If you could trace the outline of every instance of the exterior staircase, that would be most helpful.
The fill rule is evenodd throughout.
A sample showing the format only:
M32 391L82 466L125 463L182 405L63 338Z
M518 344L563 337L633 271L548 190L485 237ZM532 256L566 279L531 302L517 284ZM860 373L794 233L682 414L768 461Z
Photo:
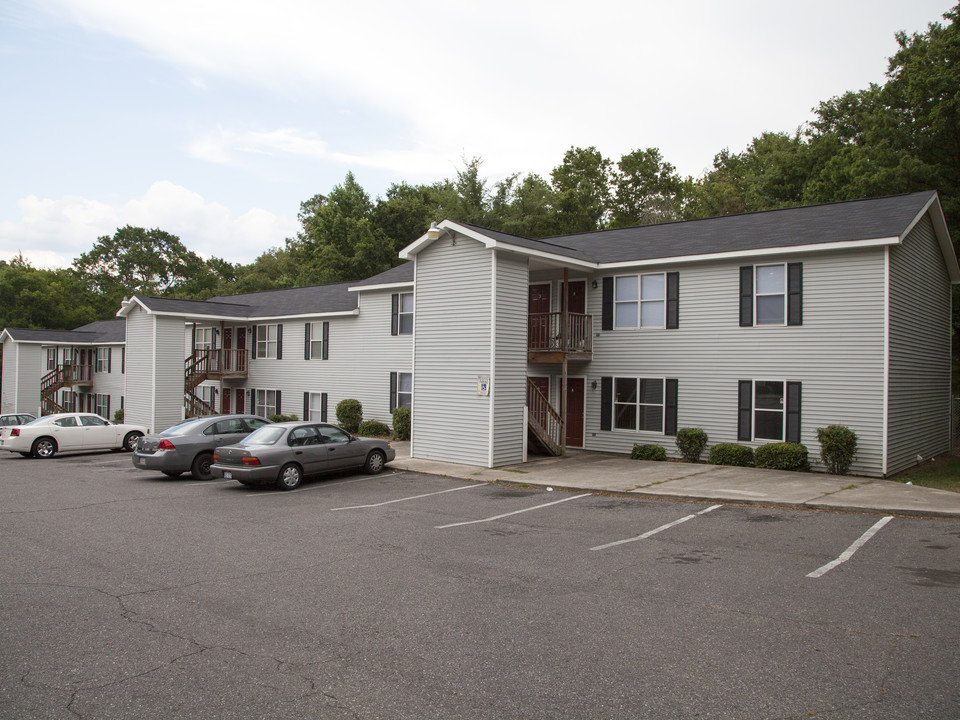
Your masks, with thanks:
M42 377L40 390L41 400L41 414L45 415L64 412L68 411L64 406L57 402L57 392L63 388L78 385L88 385L92 383L93 369L92 364L59 364L56 368Z
M196 417L217 414L217 410L198 396L195 391L200 384L208 380L221 380L225 378L238 378L243 379L247 377L247 355L245 349L216 349L198 349L185 359L184 380L184 402L185 418Z
M544 454L555 456L564 455L564 450L562 441L565 431L563 419L536 385L528 377L527 384L528 430L528 438L532 445Z

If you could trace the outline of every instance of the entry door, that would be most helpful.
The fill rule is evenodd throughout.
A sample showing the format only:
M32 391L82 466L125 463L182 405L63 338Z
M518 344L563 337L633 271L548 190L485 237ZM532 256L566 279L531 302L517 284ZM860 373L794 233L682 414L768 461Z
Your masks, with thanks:
M234 363L231 352L233 345L233 328L229 327L225 327L222 332L223 368L226 371L232 370ZM229 400L225 396L224 400L229 405ZM230 412L225 409L224 413Z
M577 281L570 281L567 294L568 313L586 314L586 280L579 280Z
M534 349L545 349L549 347L550 335L551 287L549 283L529 285L528 313L529 313L528 347Z
M221 414L232 414L231 406L232 392L228 389L225 388L222 396L221 405Z
M245 413L245 391L241 388L237 388L235 391L235 408L234 413L241 414ZM229 389L224 392L230 392Z
M584 396L585 382L583 378L567 378L566 408L566 445L572 447L583 447L584 427Z

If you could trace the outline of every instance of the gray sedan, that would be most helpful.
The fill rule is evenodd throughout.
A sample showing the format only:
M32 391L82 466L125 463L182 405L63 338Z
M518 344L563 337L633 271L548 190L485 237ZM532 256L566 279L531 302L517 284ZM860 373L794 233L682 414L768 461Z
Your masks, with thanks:
M304 477L329 472L360 469L370 474L381 473L386 463L395 459L395 451L386 440L357 437L334 425L300 421L274 424L261 428L236 444L217 448L210 470L215 477L234 479L245 485L274 484L282 490L292 490L300 485Z
M157 435L148 435L141 438L133 454L132 462L135 468L157 472L173 477L188 471L197 479L211 479L210 467L214 449L218 446L236 442L262 426L270 424L269 420L253 415L218 415L191 419L167 429Z

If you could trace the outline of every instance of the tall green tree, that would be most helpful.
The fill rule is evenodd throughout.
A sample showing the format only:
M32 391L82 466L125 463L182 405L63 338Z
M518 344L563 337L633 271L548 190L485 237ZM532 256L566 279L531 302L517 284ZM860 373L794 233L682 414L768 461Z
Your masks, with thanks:
M674 166L664 160L658 148L650 148L643 150L636 150L622 156L613 175L614 193L610 227L622 227L670 222L681 218L684 184Z
M551 172L551 181L556 201L557 231L564 234L599 230L604 228L610 215L611 201L611 178L612 164L595 147L584 148L571 147L564 155L562 162Z

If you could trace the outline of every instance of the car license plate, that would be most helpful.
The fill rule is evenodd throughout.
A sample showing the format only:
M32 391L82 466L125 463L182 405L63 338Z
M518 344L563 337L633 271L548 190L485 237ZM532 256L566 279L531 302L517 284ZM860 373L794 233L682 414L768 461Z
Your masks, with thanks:
M224 478L227 479L233 479L232 473L227 471L225 471L224 474Z
M146 465L146 458L139 458L139 464L144 465Z

